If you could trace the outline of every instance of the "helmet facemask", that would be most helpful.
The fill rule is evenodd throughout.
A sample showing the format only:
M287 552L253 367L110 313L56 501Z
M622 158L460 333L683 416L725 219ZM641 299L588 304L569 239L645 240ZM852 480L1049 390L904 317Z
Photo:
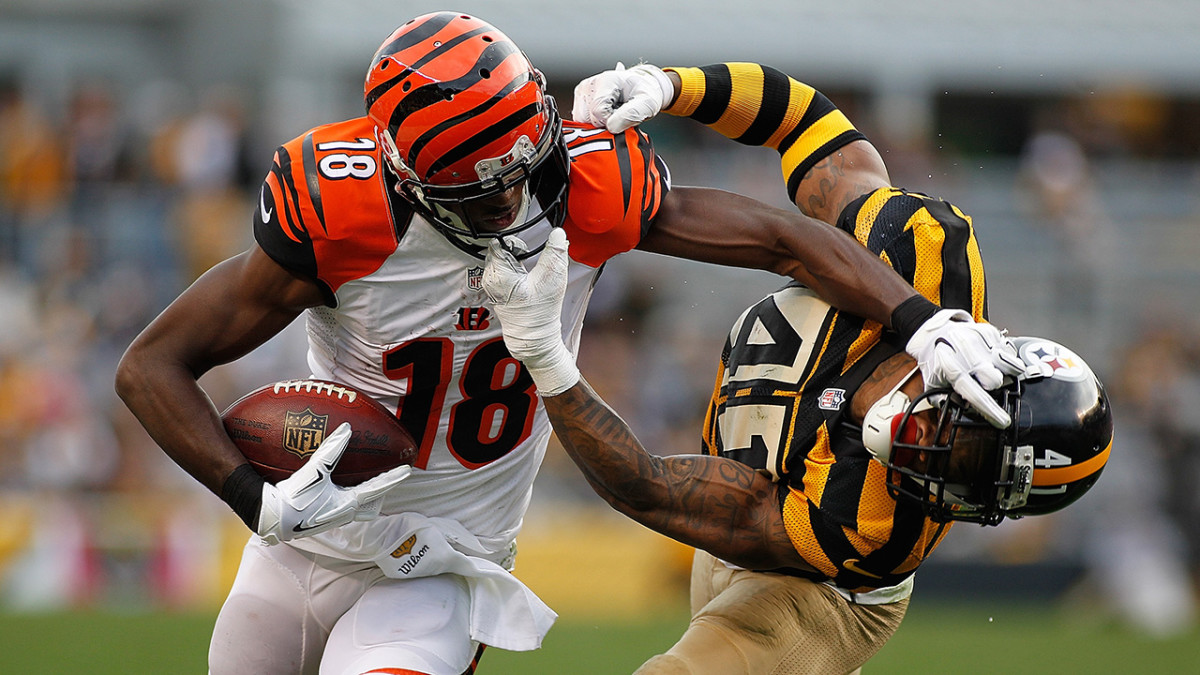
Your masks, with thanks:
M914 371L868 411L862 426L863 445L887 468L887 490L896 500L920 505L926 516L937 522L964 521L996 526L1004 519L1053 513L1076 501L1095 484L1108 460L1113 440L1112 412L1104 388L1086 363L1068 348L1043 338L1017 337L1012 340L1027 369L991 394L1011 416L1012 426L1002 430L993 427L949 389L927 390L910 403L900 387L914 375ZM937 408L933 444L917 445L918 427L913 415Z
M951 389L936 389L925 391L910 402L899 388L915 374L915 369L869 411L864 422L864 445L887 469L887 490L894 500L920 504L927 517L937 522L964 521L995 526L1014 510L1024 505L1029 494L1033 469L1033 448L1019 448L1016 441L1017 426L1000 431L979 417ZM916 444L916 427L912 416L927 410L936 410L936 422L932 436L934 442L926 445ZM1016 420L1020 398L1019 383L1014 382L999 394L1003 404Z
M562 133L562 124L552 99L547 95L549 127L537 146L526 136L520 136L510 151L501 156L479 160L474 167L479 179L468 184L442 185L422 181L404 161L387 129L377 129L385 163L400 180L395 189L424 218L446 235L462 243L482 250L488 239L519 234L546 220L554 227L561 226L565 213L569 161ZM521 204L511 226L494 231L479 222L472 214L487 214L488 210L484 203L515 188L522 190ZM535 255L544 246L544 242L518 256L523 258ZM530 218L528 212L535 196L541 209Z
M948 389L923 392L912 404L899 423L900 429L904 429L923 401L938 398L934 443L925 447L894 437L890 461L884 463L888 466L887 489L894 499L920 503L927 516L936 522L962 521L994 526L1025 504L1031 488L1034 459L1032 448L1018 446L1016 424L1005 430L996 429L968 407L963 399ZM1019 409L1019 382L1000 392L1001 403L1016 420Z

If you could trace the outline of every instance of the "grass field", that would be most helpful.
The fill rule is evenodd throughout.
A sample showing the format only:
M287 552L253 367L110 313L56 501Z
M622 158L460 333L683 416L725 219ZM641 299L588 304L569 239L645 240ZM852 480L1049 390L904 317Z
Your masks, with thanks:
M930 605L913 607L897 635L865 669L867 673L1041 674L1200 673L1200 630L1168 640L1151 640L1117 627L1097 623L1084 616L1064 617L1061 613L1022 606L979 607ZM205 653L212 615L130 614L0 615L0 673L28 675L78 673L93 675L182 674L205 672ZM479 675L592 675L628 673L649 656L670 646L681 630L686 618L679 612L655 620L617 625L561 619L539 652L521 654L492 650L485 654Z

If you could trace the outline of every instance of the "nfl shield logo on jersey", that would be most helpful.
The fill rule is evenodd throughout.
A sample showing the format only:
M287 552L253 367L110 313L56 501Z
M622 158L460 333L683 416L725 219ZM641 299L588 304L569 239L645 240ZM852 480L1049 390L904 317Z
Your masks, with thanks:
M285 417L283 436L284 449L301 457L305 457L311 454L324 439L329 418L329 415L316 415L310 408L302 412L287 411Z
M467 288L472 291L478 291L482 289L482 279L484 271L484 268L476 266L467 270Z
M840 410L845 400L845 390L837 388L827 388L821 395L818 402L819 408L827 410Z

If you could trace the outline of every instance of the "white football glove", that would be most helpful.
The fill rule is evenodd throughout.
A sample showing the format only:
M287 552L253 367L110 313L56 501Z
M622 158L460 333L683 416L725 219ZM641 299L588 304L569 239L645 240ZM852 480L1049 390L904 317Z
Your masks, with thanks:
M352 432L349 423L343 423L320 444L304 465L290 476L276 484L264 483L257 532L268 545L312 535L355 521L373 520L379 516L384 494L410 475L412 468L406 465L389 470L356 486L341 487L332 482L331 475L349 442Z
M562 340L561 315L568 274L568 243L565 232L560 228L554 228L533 270L528 272L498 238L493 239L488 250L482 284L493 305L501 324L504 342L512 356L524 363L541 395L552 396L562 393L578 382L580 375L572 356ZM509 246L518 245L519 240L508 238Z
M572 116L575 121L602 127L615 134L652 118L669 105L675 95L674 87L664 72L657 67L649 64L640 64L628 69L618 62L615 68L584 79L575 87Z
M941 309L921 326L907 343L906 351L917 360L924 380L926 390L951 387L974 409L983 415L986 420L998 428L1007 428L1011 422L1010 415L986 392L1001 387L1005 375L1016 376L1023 372L1023 364L1011 342L995 327L986 323L976 323L968 313L962 310Z

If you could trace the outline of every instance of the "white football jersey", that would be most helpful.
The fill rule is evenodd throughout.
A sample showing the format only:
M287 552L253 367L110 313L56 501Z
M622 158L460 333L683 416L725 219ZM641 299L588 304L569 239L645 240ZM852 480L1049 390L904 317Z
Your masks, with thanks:
M499 323L481 286L484 263L417 216L393 193L394 178L381 168L370 120L360 118L317 128L279 148L262 190L254 231L259 245L280 264L319 283L327 295L327 305L307 311L308 359L313 377L353 385L392 409L420 446L414 473L387 497L383 514L414 513L457 520L497 554L508 550L519 528L552 429L528 372L505 349ZM605 260L636 245L648 227L668 186L667 172L643 134L635 129L618 136L568 123L566 137L572 161L565 229L571 242L569 280L562 319L565 343L576 352L587 302ZM545 241L550 225L544 222L520 235L532 247ZM294 544L319 551L324 534Z
M551 429L528 374L503 346L500 325L480 284L484 263L454 246L424 221L415 217L395 253L376 271L337 289L337 308L324 307L308 310L309 362L313 377L347 383L367 393L398 414L420 446L414 472L384 505L383 513L419 512L425 515L458 519L479 537L511 540L520 524ZM572 260L562 319L564 339L572 353L576 351L587 301L600 270ZM547 224L529 233L530 242L545 239Z

